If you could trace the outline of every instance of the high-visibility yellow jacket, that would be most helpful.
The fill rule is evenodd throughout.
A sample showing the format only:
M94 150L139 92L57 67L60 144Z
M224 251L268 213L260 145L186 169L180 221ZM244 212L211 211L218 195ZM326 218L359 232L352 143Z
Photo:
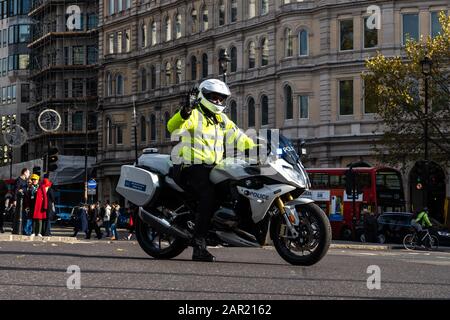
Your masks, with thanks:
M415 221L420 224L424 227L431 227L432 225L429 219L428 214L424 211L422 211L422 212L418 214L417 219L416 217Z
M235 146L240 151L253 148L256 144L236 126L237 125L224 114L215 114L216 119L216 123L202 112L200 107L192 110L190 117L186 120L182 118L179 111L168 121L167 128L171 134L181 136L181 144L178 150L178 155L184 164L216 164L222 161L224 153L224 139L228 145Z

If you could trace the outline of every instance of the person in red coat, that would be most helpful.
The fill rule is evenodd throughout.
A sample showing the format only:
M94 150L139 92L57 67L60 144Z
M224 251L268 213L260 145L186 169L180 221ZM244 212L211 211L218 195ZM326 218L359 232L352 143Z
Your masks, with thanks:
M36 194L36 201L34 209L33 217L34 221L34 234L42 238L41 231L42 233L42 224L43 220L47 218L48 201L47 194L48 189L52 184L48 178L44 178L42 184L40 185Z

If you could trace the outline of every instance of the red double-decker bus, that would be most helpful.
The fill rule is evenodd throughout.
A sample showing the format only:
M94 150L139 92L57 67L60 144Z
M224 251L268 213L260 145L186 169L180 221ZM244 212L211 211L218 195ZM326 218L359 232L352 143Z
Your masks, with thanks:
M311 189L302 195L313 199L327 214L330 220L334 239L344 239L346 240L355 239L357 227L361 225L362 220L361 211L365 208L372 212L379 214L386 212L401 212L405 210L405 200L402 179L400 172L396 169L385 167L357 167L352 170L357 173L357 183L359 183L362 192L355 200L355 214L353 211L353 200L352 196L346 193L346 173L350 168L311 168L307 170L312 185Z

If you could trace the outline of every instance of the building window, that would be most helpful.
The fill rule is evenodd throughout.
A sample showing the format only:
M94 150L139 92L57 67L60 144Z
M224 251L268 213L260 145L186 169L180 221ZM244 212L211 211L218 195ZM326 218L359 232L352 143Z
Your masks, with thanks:
M378 30L375 28L372 29L368 28L367 23L367 22L369 18L365 18L364 21L364 48L373 48L378 46Z
M140 72L141 84L141 91L144 92L147 90L147 78L146 69L144 68L142 68Z
M141 134L141 142L146 142L147 132L146 124L146 120L144 116L142 116L140 120Z
M177 60L176 63L176 84L180 84L181 83L182 71L182 65L181 60Z
M97 116L96 112L94 112L90 111L89 113L88 111L88 130L96 130L97 128Z
M131 33L130 29L127 29L125 32L125 46L126 52L130 52L131 50Z
M117 136L117 144L119 145L123 144L123 128L121 126L117 126L116 128Z
M237 71L237 51L236 47L232 47L230 51L230 55L231 63L230 61L231 67L230 69L232 73Z
M30 25L20 25L19 28L19 43L28 43L30 40Z
M366 86L364 82L364 113L367 114L372 114L377 112L377 104L376 95L373 91L367 90L365 90Z
M18 56L19 62L18 69L21 70L27 70L29 67L29 55L27 54L21 54L19 55Z
M354 47L353 42L353 20L343 20L341 21L340 22L340 50L344 51L347 50L353 50Z
M261 99L261 125L268 125L269 123L269 110L268 97L264 95L263 95Z
M81 78L76 78L72 79L72 97L82 97L84 96L83 87L85 80Z
M116 78L116 95L123 95L124 93L124 83L123 76L119 74Z
M225 24L225 7L224 0L220 0L219 5L219 26L221 26Z
M155 115L152 114L150 117L150 137L151 141L155 141L156 139L156 119Z
M118 0L117 3L117 11L120 12L123 10L122 1L123 0Z
M204 31L208 30L209 26L208 21L208 9L206 8L204 8L202 12L202 24L203 28L202 31Z
M253 98L250 98L248 101L248 127L254 127L255 125L255 102Z
M268 41L265 37L262 41L261 46L261 66L265 66L268 65L269 61L269 50Z
M235 101L232 101L230 104L230 117L232 121L236 124L237 122L237 105Z
M198 30L198 14L196 9L193 9L191 13L191 31L192 33L196 33Z
M16 85L12 85L11 87L11 91L12 103L16 102Z
M88 96L95 97L97 96L98 82L97 78L95 77L96 78L91 78L87 79L86 84L86 95Z
M109 54L114 54L114 46L115 38L114 34L110 34L109 37Z
M112 96L113 87L113 83L111 74L108 74L107 77L107 96Z
M141 44L142 48L148 47L147 46L147 28L145 24L142 24L141 27L141 34L142 40Z
M170 62L167 62L165 66L165 83L166 85L170 85L171 83L172 70L172 66L171 66Z
M194 56L192 56L191 59L191 80L197 80L197 58Z
M175 33L176 39L177 39L181 38L182 34L181 28L182 24L181 18L181 14L177 14L175 22Z
M285 53L285 57L291 57L293 54L292 34L292 32L288 27L285 31L284 37L285 37L284 41Z
M165 29L165 39L166 41L170 41L172 36L171 33L172 33L171 26L171 21L170 17L166 17L165 22L164 31Z
M308 36L308 32L305 30L301 30L299 33L299 56L307 56L309 55Z
M269 1L267 0L261 0L261 15L264 15L268 13L269 11Z
M223 64L219 62L219 75L222 75L224 73L222 65ZM219 55L218 56L220 57L224 55L225 51L225 49L221 49L219 52Z
M256 0L249 0L248 3L248 17L249 19L255 17L256 15Z
M156 23L157 22L153 22L151 28L151 34L152 36L151 40L151 44L152 46L156 45L157 41Z
M284 94L285 114L285 119L293 119L293 98L291 86L287 85L284 87Z
M122 53L123 42L122 33L120 30L117 34L117 53Z
M125 4L125 9L129 9L131 6L131 0L124 0L126 1Z
M170 133L167 128L167 125L170 119L170 115L169 112L165 112L164 117L164 123L165 133L165 137L166 139L170 139Z
M309 100L308 96L302 95L300 96L299 97L299 117L302 119L308 119L309 117Z
M109 0L109 15L113 15L115 13L115 9L114 4L115 4L115 0Z
M403 43L401 44L405 45L407 41L407 39L409 39L417 41L419 40L419 18L418 14L404 14L402 17L403 35L402 39Z
M202 57L202 78L207 78L208 76L208 56L205 52Z
M431 36L434 38L442 33L442 25L440 24L439 17L442 12L434 11L436 12L431 12Z
M342 115L349 115L353 114L353 80L341 80L343 81L339 81L339 114Z
M150 69L151 86L151 89L155 89L156 87L156 70L154 66L151 66Z
M87 64L89 65L93 65L97 63L98 51L96 46L87 46Z
M68 98L69 96L69 81L68 79L64 79L64 98Z
M25 103L30 102L30 85L28 84L21 84L21 102Z
M83 112L81 111L77 111L72 114L72 131L82 131L83 129Z
M231 9L230 22L232 22L232 23L237 21L238 9L237 11L238 7L237 0L231 0Z
M255 44L253 41L249 43L248 50L248 68L251 69L255 68L256 64L255 62L256 52Z
M106 140L108 145L112 145L112 126L111 121L112 120L108 119L106 121Z
M94 29L98 27L98 18L97 14L93 13L89 14L87 14L88 26L87 26L89 31L90 30Z
M72 47L72 64L75 65L83 65L84 63L84 47L82 46L76 46Z

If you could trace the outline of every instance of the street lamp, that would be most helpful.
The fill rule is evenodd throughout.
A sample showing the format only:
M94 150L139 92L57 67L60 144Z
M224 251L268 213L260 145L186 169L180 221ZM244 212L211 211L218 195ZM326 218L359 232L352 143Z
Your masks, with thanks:
M219 59L219 63L221 68L223 72L223 80L226 84L227 80L227 70L228 62L232 61L231 60L226 50L225 49L220 51Z
M134 128L134 143L135 153L135 157L136 167L138 164L138 155L137 136L137 122L136 105L136 96L134 95L132 96L133 106L133 110Z
M424 191L424 206L428 206L428 192L429 190L428 185L429 181L428 176L428 151L429 153L428 146L428 78L431 74L432 70L432 60L426 55L420 62L423 76L424 74L424 89L425 93L424 102L424 148L425 172L425 179L426 181Z

